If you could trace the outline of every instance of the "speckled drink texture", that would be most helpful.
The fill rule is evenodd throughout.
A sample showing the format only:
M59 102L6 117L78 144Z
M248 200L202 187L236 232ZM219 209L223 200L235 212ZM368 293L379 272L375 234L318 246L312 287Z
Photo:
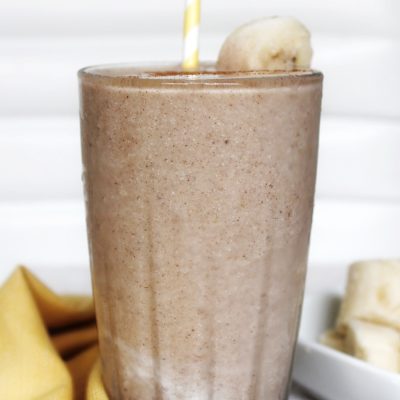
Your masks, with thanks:
M90 77L81 76L81 124L89 241L104 382L112 400L209 400L279 400L286 399L303 291L314 193L322 80L321 75L305 76L288 76L279 78L265 76L231 83L215 79L210 82L160 82L156 80Z

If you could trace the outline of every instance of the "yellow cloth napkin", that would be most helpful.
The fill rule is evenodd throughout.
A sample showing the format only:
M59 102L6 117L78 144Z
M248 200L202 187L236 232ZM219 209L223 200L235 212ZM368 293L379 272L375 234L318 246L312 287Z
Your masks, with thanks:
M85 296L61 296L57 295L40 282L33 274L23 267L19 267L0 289L0 400L108 400L101 379L100 365L98 361L97 336L93 303L92 298Z

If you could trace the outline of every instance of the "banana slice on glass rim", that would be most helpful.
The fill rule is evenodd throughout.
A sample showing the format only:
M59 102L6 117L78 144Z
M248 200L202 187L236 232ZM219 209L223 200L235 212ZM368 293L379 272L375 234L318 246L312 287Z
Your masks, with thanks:
M269 17L256 20L241 26L229 35L225 41L220 51L217 63L217 69L222 71L275 70L282 70L287 71L294 70L309 69L312 57L312 50L310 40L310 34L306 27L296 19L291 17Z

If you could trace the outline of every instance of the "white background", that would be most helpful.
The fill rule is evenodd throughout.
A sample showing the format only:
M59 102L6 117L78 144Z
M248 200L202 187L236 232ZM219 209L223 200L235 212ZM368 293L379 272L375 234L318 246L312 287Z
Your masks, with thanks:
M17 263L24 263L35 270L69 268L72 274L79 269L87 269L88 262L81 187L77 83L76 70L90 63L180 60L183 0L110 1L72 0L62 2L51 0L3 0L0 4L0 279L6 276ZM325 83L316 205L310 255L311 271L324 269L328 275L355 259L400 256L400 2L396 0L339 0L333 1L309 0L236 0L202 0L201 59L214 60L224 38L234 27L248 20L265 15L292 15L301 19L313 33L314 67L324 71Z

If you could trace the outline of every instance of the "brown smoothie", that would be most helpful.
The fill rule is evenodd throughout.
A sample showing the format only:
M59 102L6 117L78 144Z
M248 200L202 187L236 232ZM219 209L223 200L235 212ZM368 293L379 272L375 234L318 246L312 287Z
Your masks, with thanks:
M314 195L322 80L321 74L309 71L280 74L261 72L220 74L214 73L184 74L161 72L144 73L130 67L86 69L80 72L82 144L90 253L104 383L111 400L209 400L286 399L303 292Z

